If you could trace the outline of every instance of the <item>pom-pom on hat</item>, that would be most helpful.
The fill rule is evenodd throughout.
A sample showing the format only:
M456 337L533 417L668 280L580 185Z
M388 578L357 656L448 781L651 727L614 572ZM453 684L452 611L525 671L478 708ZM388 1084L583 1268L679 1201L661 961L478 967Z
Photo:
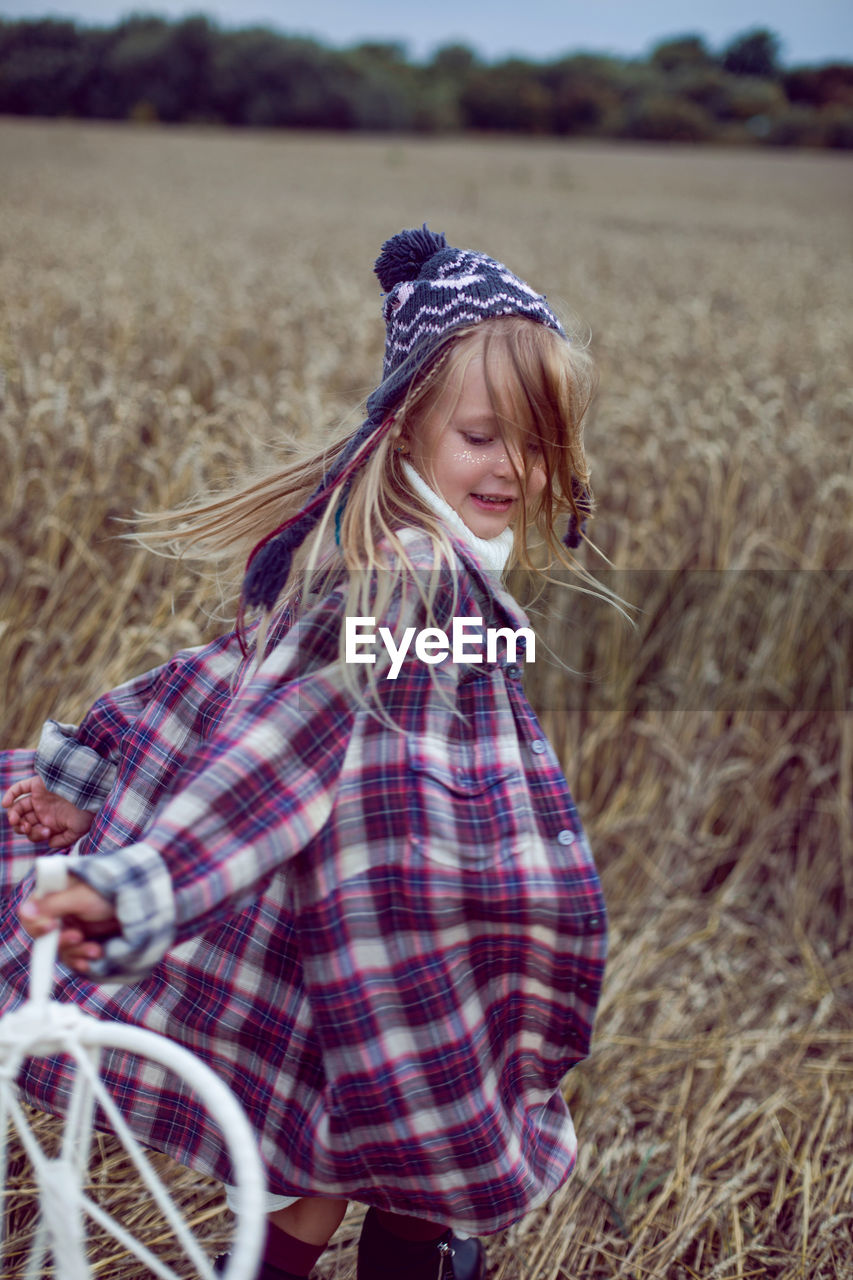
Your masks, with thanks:
M375 395L389 408L404 394L410 379L427 357L457 329L503 315L521 315L543 324L565 337L564 329L544 298L501 263L479 252L449 247L443 234L431 232L425 227L401 232L384 243L374 269L385 293L382 310L387 330L382 384Z
M449 246L444 235L424 227L402 231L384 243L374 269L385 294L382 309L387 331L382 382L367 400L367 417L323 478L301 512L270 533L251 553L243 585L242 605L272 607L288 577L294 553L321 518L334 491L351 480L382 436L391 426L393 412L404 397L412 378L432 353L457 330L497 316L518 315L536 321L565 337L564 329L544 298L497 260L479 253ZM580 537L573 521L569 545L577 545Z

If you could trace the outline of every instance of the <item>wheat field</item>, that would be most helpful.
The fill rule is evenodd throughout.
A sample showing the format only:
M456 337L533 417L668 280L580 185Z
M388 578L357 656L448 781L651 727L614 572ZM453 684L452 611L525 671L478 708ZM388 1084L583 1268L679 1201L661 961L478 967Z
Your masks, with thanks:
M537 660L529 691L561 755L600 865L612 921L612 951L592 1056L565 1081L581 1142L577 1175L546 1209L489 1243L490 1280L711 1279L839 1280L853 1274L853 960L850 947L853 880L853 528L850 220L853 166L833 155L494 141L357 138L0 121L0 460L0 575L4 745L31 745L45 716L74 720L99 691L225 626L212 584L117 539L121 516L162 507L266 465L289 433L309 439L338 424L377 381L383 336L371 263L387 235L420 222L507 261L589 331L602 382L586 431L598 508L584 562L630 604L633 625L595 601L555 587L535 612L564 665ZM169 1176L212 1251L227 1238L217 1185L175 1168ZM32 1223L32 1181L22 1156L6 1191L10 1278ZM353 1280L359 1211L353 1210L317 1270L324 1280ZM147 1274L94 1241L94 1274L128 1280ZM99 1140L91 1178L115 1183L124 1171L108 1140ZM128 1214L147 1212L130 1177Z

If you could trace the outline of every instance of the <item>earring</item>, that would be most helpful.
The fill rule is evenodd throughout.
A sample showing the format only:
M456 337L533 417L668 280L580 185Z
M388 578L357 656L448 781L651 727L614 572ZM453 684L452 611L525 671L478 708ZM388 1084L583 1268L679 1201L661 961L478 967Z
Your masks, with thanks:
M400 443L395 446L395 450L397 453L404 454L408 451L405 443Z

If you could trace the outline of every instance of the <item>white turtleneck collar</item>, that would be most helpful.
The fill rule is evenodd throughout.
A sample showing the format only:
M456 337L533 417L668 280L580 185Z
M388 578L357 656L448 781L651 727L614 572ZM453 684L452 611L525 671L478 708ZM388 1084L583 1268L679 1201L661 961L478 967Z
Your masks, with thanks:
M471 550L482 567L489 572L501 573L507 565L514 543L514 534L509 526L494 538L484 539L476 536L452 507L427 484L423 478L409 462L403 459L402 464L405 475L415 492L424 502L448 527L449 531Z

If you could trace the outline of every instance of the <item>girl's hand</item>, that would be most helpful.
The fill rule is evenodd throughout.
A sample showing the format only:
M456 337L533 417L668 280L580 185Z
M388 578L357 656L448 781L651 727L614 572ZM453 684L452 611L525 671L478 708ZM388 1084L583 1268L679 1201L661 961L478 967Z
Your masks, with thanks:
M51 849L61 849L73 844L88 831L94 819L94 813L81 809L47 789L40 777L36 775L13 784L2 797L2 804L7 809L9 821L15 830L35 843L48 842Z
M19 920L30 937L37 938L59 927L58 952L60 960L71 969L82 974L88 973L91 961L101 957L102 948L98 940L117 935L121 930L112 903L69 872L69 887L63 891L27 899L20 907Z

